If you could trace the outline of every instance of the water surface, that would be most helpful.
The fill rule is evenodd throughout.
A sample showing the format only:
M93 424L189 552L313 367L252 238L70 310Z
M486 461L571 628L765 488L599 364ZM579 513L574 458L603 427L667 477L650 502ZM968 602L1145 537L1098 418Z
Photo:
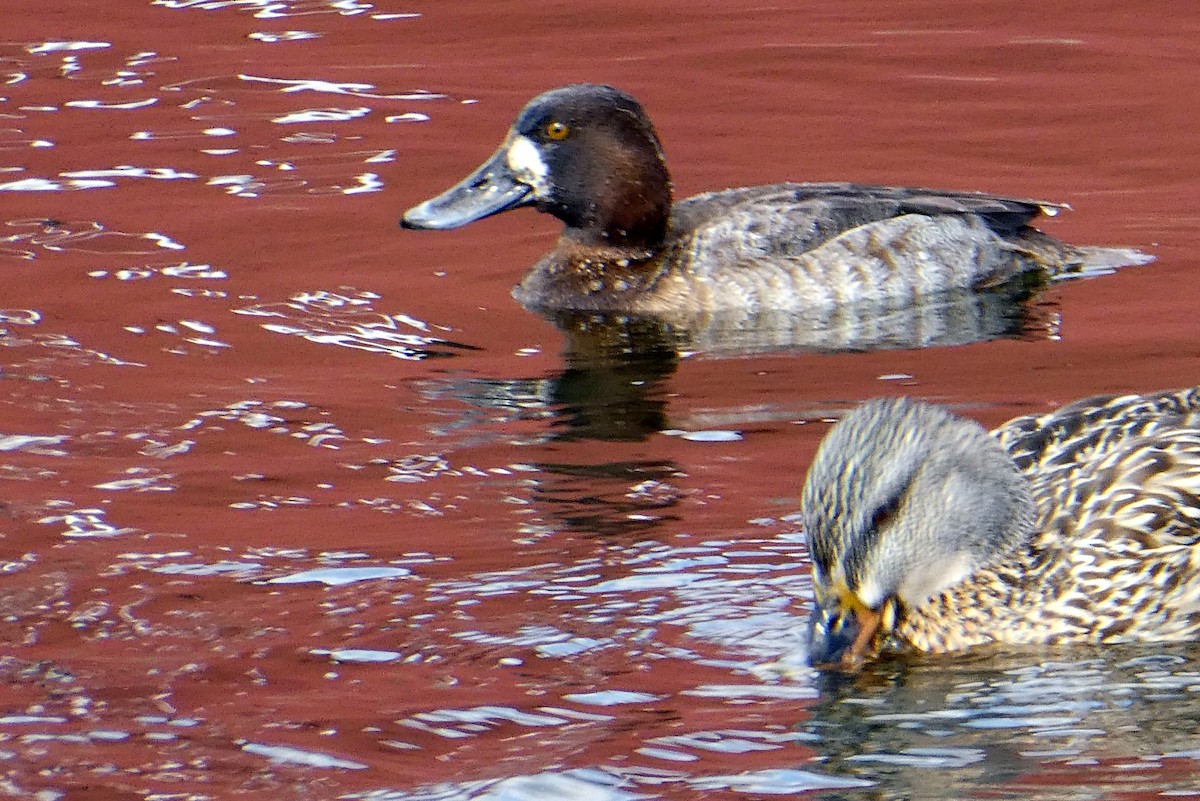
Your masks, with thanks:
M851 680L821 679L797 659L811 586L797 513L799 480L830 418L867 396L905 392L949 403L989 424L1091 394L1187 385L1196 381L1197 323L1197 9L1185 2L1023 8L936 0L784 6L706 2L646 4L243 2L37 3L9 0L0 95L0 353L0 537L0 763L7 793L43 798L302 798L423 799L898 797L1153 798L1197 796L1200 657L1193 646L979 656L880 665ZM679 194L777 180L853 180L986 190L1071 203L1047 228L1070 242L1133 245L1157 254L1155 265L1049 287L991 320L986 335L901 343L865 352L751 335L681 344L660 327L539 318L518 307L508 289L554 238L554 221L523 211L442 235L399 231L401 211L461 177L493 149L518 107L543 88L576 80L609 81L639 96L660 128Z

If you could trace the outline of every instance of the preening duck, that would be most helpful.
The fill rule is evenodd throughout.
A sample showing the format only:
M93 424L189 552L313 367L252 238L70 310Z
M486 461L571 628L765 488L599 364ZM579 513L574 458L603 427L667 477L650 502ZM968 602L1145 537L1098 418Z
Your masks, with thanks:
M1060 204L977 193L837 183L784 183L712 192L672 203L671 183L658 136L643 108L630 95L609 86L581 84L553 89L534 98L523 109L493 156L457 185L405 212L401 225L413 229L451 229L512 209L530 206L561 219L565 228L555 247L534 266L513 292L522 305L539 310L590 310L652 315L681 315L737 310L798 310L849 303L886 301L954 290L985 289L1032 270L1051 276L1150 262L1153 258L1134 249L1066 245L1030 226L1036 217L1066 208Z
M1200 634L1200 387L1186 390L1085 399L1045 415L1015 418L989 434L977 423L930 404L902 398L866 401L833 426L820 444L803 486L803 518L811 554L816 605L810 616L810 662L852 668L883 651L941 653L990 644L1010 646L1196 639Z

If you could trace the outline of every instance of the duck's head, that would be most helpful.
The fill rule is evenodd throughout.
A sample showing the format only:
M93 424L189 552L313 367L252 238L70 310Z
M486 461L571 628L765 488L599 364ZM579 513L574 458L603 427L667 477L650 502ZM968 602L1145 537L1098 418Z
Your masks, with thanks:
M831 429L819 446L802 491L803 518L811 557L816 604L810 616L810 664L854 668L878 651L907 614L984 566L1004 557L1028 539L1034 523L1034 506L1027 481L1001 446L979 425L931 405L902 398L873 400L858 406Z
M415 229L451 229L516 207L533 206L560 219L566 226L565 235L585 245L603 245L652 250L662 243L670 211L672 190L658 137L641 106L630 96L609 86L581 84L551 90L532 99L519 115L496 152L473 173L443 193L406 211L400 225Z

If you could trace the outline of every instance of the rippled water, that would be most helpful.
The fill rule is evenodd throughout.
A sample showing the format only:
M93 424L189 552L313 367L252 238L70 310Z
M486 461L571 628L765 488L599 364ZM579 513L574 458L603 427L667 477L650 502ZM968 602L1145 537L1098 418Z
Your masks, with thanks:
M1025 8L928 0L790 7L718 3L596 4L177 1L49 6L12 0L0 49L0 512L0 793L41 799L222 798L492 799L761 798L1183 798L1200 796L1200 655L1194 646L993 654L878 664L855 678L817 676L798 657L811 585L797 512L799 480L829 419L865 396L906 392L950 403L990 424L1089 394L1185 385L1197 380L1197 176L1200 13L1188 2ZM492 150L516 110L537 91L573 80L611 81L639 95L659 125L679 193L785 179L842 179L998 191L1072 203L1048 228L1071 242L1138 246L1157 254L1154 266L885 317L858 312L800 327L792 320L721 320L700 331L588 316L544 320L519 308L507 291L551 241L556 225L528 211L442 235L398 231L399 213L461 177Z

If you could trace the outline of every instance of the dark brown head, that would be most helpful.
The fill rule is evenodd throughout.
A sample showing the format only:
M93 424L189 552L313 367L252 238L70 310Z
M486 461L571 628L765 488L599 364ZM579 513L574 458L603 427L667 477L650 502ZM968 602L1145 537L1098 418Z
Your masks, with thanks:
M578 84L555 89L537 96L522 110L496 153L456 187L407 211L401 223L406 228L449 229L510 209L531 205L562 220L566 228L564 235L577 242L653 251L662 245L672 204L670 182L658 137L641 106L630 96L609 86Z

